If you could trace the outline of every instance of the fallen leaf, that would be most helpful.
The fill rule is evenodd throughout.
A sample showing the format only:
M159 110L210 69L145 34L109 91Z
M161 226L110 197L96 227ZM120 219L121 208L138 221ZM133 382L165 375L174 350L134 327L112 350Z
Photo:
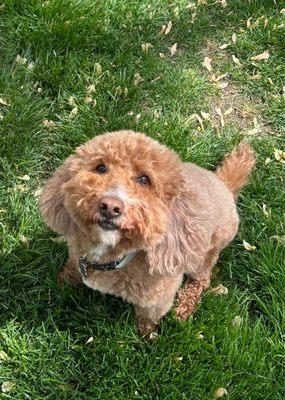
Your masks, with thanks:
M20 238L20 242L22 242L24 244L28 244L29 241L28 238L23 235L20 235L19 240Z
M277 236L279 235L274 235L270 237L270 240L276 240L279 244L284 245L285 245L285 235Z
M20 185L16 185L16 189L21 193L25 193L28 192L28 188L27 186L23 184L18 184Z
M233 33L232 36L232 42L235 44L237 40L237 36L236 33Z
M124 97L127 97L129 92L127 87L125 87L124 90Z
M71 111L69 115L71 118L75 117L78 113L78 107L74 107Z
M232 57L233 61L236 65L241 66L241 63L239 59L234 55L232 55Z
M93 101L92 97L88 96L87 95L84 99L84 103L87 104L91 103Z
M285 15L285 8L284 8L280 10L280 13L284 15Z
M225 0L221 0L221 4L223 8L224 6L224 8L227 7L227 1Z
M229 107L224 113L224 115L228 115L232 113L233 112L233 108L231 107Z
M203 111L201 111L201 115L205 120L209 120L210 118L210 114Z
M254 246L250 244L244 240L243 241L243 245L246 250L252 252L256 250L256 246Z
M89 337L87 341L86 340L85 344L89 344L93 342L94 341L94 337L90 336L92 337Z
M266 51L258 55L251 57L251 60L254 61L266 60L267 59L271 56L270 55L267 49Z
M253 75L249 78L252 80L260 80L261 79L261 75L260 74L257 74Z
M262 205L263 214L268 218L269 216L269 211L267 210L267 206L264 202Z
M138 124L141 118L141 114L137 114L134 118L134 122L137 124Z
M212 64L211 66L212 59L208 57L205 57L203 63L202 61L202 65L209 71L207 72L211 72L212 70Z
M164 32L164 35L168 35L170 32L172 28L172 22L170 21L166 24L166 28Z
M219 398L223 397L223 396L228 394L227 390L224 388L218 388L215 392L214 396L216 397L214 398Z
M15 382L11 381L5 381L4 383L3 381L1 388L3 393L8 393L12 391L15 386Z
M73 96L71 96L68 98L68 102L70 106L76 106L75 100Z
M246 27L249 28L250 28L251 24L251 21L252 17L248 18L250 19L247 19L246 23Z
M229 45L230 44L225 44L227 43L220 45L219 48L220 49L222 50L227 48Z
M237 315L233 318L232 323L232 325L235 326L240 326L243 320L243 318L241 316Z
M0 351L0 362L6 361L8 358L8 356L6 352L2 351Z
M264 21L264 28L266 28L268 26L269 22L268 18L267 20L266 18Z
M220 116L221 118L222 114L222 111L220 107L216 107L215 110L219 117Z
M30 62L27 67L28 70L32 70L34 68L35 64L34 62Z
M228 293L228 289L224 285L220 284L214 288L211 289L211 292L215 295L227 295Z
M220 89L223 89L227 87L228 86L228 82L223 82L215 84L216 87Z
M54 121L46 119L42 121L42 124L47 127L50 128L55 126L56 125Z
M27 175L21 176L23 177L18 177L18 179L25 181L29 181L30 180L30 176L26 174Z
M87 93L90 94L94 92L96 92L95 84L90 84L87 88Z
M276 160L284 164L285 162L285 151L283 151L279 149L274 149L274 156Z
M160 58L165 59L166 58L165 54L160 52L159 55Z
M142 51L147 54L147 53L150 51L148 50L154 46L150 43L144 43L142 44L141 45Z
M95 108L97 105L97 101L98 100L94 99L93 100L92 106Z
M100 63L95 63L95 68L97 75L102 75L103 71L102 67Z
M159 35L165 34L164 33L166 29L166 25L164 25L166 24L162 25L161 29L158 34Z
M170 50L171 56L174 56L176 54L177 50L177 43L175 43L171 46Z
M36 189L33 193L34 197L39 197L43 192L43 188L38 188L40 189Z
M270 157L267 157L265 161L265 165L268 165L271 161Z
M204 339L204 335L200 332L196 335L196 338L199 340L203 340Z
M3 114L1 112L0 114L0 120L1 122L4 118Z
M0 104L6 106L10 105L2 98L0 98Z
M140 83L144 81L144 80L139 73L137 73L134 75L134 79L133 81L135 86L139 85Z
M156 332L151 332L149 335L149 340L152 341L156 340L158 337L158 333Z
M252 136L262 132L262 129L258 126L259 127L255 127L251 129L249 129L246 133L246 135L250 135Z
M16 60L16 62L22 65L26 64L28 60L27 59L27 58L22 57L19 55L17 55Z

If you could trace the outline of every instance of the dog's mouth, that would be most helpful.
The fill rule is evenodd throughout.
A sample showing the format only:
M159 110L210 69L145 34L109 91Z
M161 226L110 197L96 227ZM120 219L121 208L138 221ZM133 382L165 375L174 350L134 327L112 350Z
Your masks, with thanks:
M112 231L110 230L115 230L119 229L118 225L111 219L105 218L101 218L103 219L99 219L97 222L100 227L105 230Z

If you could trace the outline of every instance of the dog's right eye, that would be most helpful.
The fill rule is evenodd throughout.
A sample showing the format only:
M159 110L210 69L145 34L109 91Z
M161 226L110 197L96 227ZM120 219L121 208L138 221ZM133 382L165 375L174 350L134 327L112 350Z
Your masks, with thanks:
M105 164L99 164L95 169L95 171L101 174L103 174L107 172L107 168Z

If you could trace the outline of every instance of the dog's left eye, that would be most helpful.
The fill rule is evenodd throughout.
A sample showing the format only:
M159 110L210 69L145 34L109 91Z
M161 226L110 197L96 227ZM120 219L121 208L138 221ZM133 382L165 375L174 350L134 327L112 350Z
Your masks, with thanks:
M107 168L105 164L100 164L94 169L101 174L103 174L107 172Z
M137 180L140 184L145 185L149 185L151 184L150 181L149 177L146 175L142 175L138 177Z

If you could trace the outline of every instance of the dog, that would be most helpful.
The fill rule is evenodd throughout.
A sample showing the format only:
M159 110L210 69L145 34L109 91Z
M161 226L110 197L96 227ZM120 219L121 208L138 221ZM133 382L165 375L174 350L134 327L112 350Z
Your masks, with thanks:
M255 156L251 146L242 142L230 155L226 156L222 165L213 173L194 164L183 162L175 152L143 134L127 130L101 134L77 148L74 155L69 156L47 182L40 200L40 210L47 225L56 232L66 237L69 251L68 260L59 275L59 281L67 281L71 283L84 283L92 289L117 296L134 305L138 329L142 335L147 335L154 330L159 321L171 308L177 294L180 301L176 310L177 317L184 321L194 311L203 291L209 287L212 269L222 249L230 243L236 235L239 223L236 202L240 189L248 182L249 176L255 164ZM185 275L188 281L185 288L180 288Z

